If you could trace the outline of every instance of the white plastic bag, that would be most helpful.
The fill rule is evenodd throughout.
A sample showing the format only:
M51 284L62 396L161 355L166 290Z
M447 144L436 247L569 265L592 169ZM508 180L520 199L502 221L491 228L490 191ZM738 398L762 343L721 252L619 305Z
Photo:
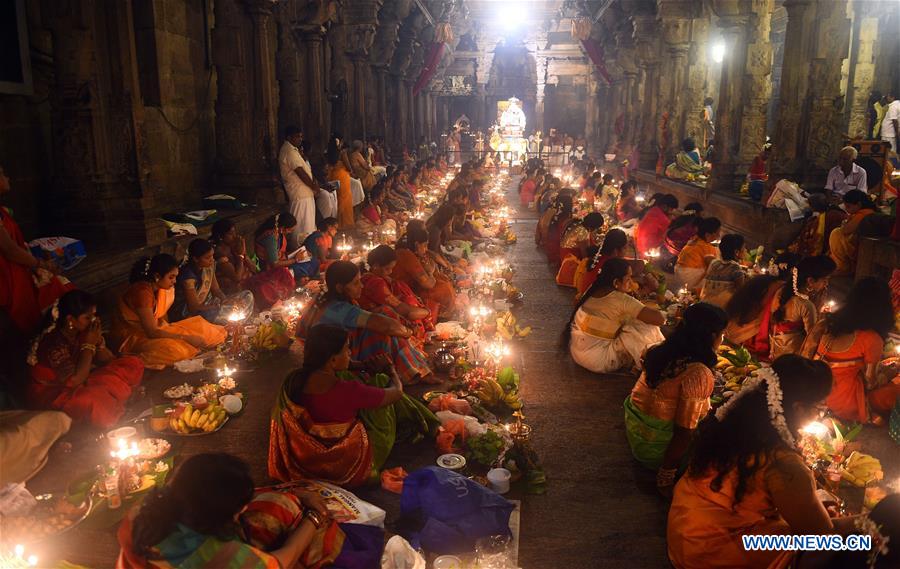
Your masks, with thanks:
M426 564L425 559L416 551L412 547L403 537L396 535L389 539L385 546L381 561L381 569L426 569Z

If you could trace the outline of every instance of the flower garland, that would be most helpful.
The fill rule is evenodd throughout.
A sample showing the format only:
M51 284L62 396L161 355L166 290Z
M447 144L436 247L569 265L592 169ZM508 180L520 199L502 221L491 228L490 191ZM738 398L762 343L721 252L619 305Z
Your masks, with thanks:
M798 270L795 266L792 270L792 284L793 292L795 296L804 300L809 300L809 296L800 292L798 288Z
M780 384L780 380L777 374L771 367L765 367L758 370L756 377L746 381L743 388L729 401L716 411L716 419L721 422L740 399L750 392L759 390L765 381L766 388L767 405L771 424L785 444L793 449L797 445L793 435L788 427L784 416L783 401L783 394Z
M50 310L51 316L51 322L48 327L41 331L31 344L27 359L27 363L31 366L35 366L38 362L37 357L38 346L44 337L56 328L59 316L59 301L57 298L52 305Z
M863 515L854 521L855 528L865 535L871 536L872 540L872 547L869 554L867 562L867 567L874 567L879 556L885 556L889 553L888 544L890 540L889 536L886 536L881 533L881 526L872 521L868 515Z

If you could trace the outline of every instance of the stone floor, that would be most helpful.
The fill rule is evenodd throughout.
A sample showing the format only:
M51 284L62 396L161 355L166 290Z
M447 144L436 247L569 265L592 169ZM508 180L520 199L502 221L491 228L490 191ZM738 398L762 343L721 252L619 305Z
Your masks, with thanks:
M612 567L655 568L668 566L665 550L666 504L656 494L653 474L636 466L631 457L624 434L621 405L635 379L622 375L598 376L581 369L557 351L557 336L571 313L572 292L556 287L542 255L535 249L532 237L536 221L534 213L522 211L515 226L520 242L510 249L509 258L517 270L515 283L525 294L525 303L516 313L522 323L534 326L534 334L512 347L522 378L526 420L534 427L533 444L543 460L549 482L546 495L522 497L519 561L524 569L575 567ZM295 355L286 353L236 376L249 401L245 412L214 435L175 439L181 457L211 450L229 451L248 461L259 484L267 481L266 460L269 412L281 380L297 361ZM78 430L66 438L74 445L70 453L56 447L46 468L29 485L34 492L57 491L99 462L107 446L96 441L96 434ZM41 547L42 560L60 557L95 568L112 567L118 551L113 528L79 528ZM900 455L882 430L866 432L867 449L886 461L886 475L893 479L900 476ZM143 409L160 400L163 388L198 378L171 371L149 373L146 379L147 396L133 407ZM397 448L386 466L402 465L409 470L432 463L437 454L430 443ZM399 498L376 487L357 491L360 496L388 510L388 530L398 514Z

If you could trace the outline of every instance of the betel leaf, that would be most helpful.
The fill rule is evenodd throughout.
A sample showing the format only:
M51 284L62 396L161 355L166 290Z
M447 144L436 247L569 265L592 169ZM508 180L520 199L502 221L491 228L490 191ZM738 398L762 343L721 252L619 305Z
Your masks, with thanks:
M518 389L519 385L519 376L511 366L506 366L497 374L497 383L502 387L505 392L509 392Z
M749 364L752 356L748 350L745 347L741 346L732 351L726 352L721 356L728 360L733 365L737 367L743 367Z

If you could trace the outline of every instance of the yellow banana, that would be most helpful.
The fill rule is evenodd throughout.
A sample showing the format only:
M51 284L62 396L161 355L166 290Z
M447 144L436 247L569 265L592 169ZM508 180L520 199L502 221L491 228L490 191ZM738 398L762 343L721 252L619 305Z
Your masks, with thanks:
M186 423L188 423L191 416L193 412L193 408L191 404L187 404L180 418Z

